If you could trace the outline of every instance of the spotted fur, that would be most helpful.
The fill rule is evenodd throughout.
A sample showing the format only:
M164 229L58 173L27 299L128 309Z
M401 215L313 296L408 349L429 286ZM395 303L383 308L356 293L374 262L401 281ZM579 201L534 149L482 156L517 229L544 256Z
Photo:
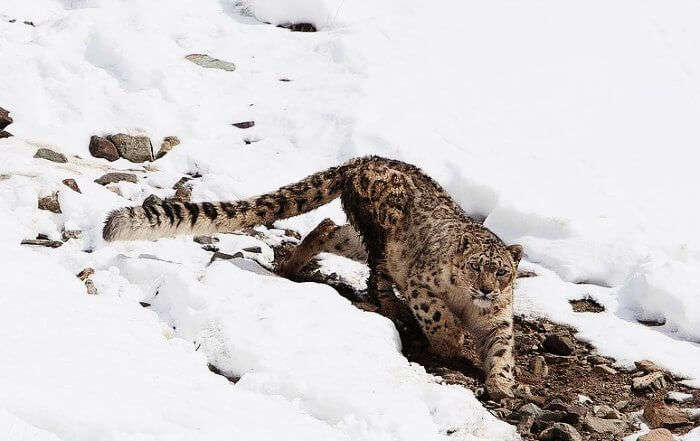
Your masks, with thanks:
M366 261L370 268L369 291L384 315L396 320L404 310L409 310L420 325L434 352L445 357L458 356L464 341L465 332L473 333L483 359L487 389L494 399L512 395L514 376L512 309L513 285L522 250L519 245L506 246L496 235L470 218L438 184L415 166L398 161L373 156L360 158L315 174L271 193L243 201L188 203L166 201L159 205L123 208L109 214L103 232L105 240L154 239L182 234L206 234L239 230L308 212L339 197L350 224L338 226L327 220L320 225L301 243L281 269L293 274L317 252L327 251ZM400 300L394 293L395 288L400 294Z

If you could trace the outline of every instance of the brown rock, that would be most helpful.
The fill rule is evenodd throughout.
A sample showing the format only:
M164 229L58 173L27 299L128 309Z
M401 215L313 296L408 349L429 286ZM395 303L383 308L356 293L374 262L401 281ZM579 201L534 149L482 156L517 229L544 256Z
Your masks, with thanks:
M656 390L663 389L666 385L666 381L663 373L657 371L633 379L632 388L637 391Z
M687 424L689 422L686 414L678 408L666 406L662 401L648 403L643 409L643 416L650 428L663 428L661 427L671 428Z
M81 193L81 191L76 182L74 179L63 179L62 183L76 192Z
M90 267L87 267L79 272L76 276L82 281L84 281L89 277L95 273L94 269Z
M133 174L129 173L117 172L112 172L106 174L99 178L94 181L95 182L102 185L106 185L110 183L114 183L122 181L137 183L137 176Z
M56 152L47 148L39 148L35 154L33 158L39 158L59 163L67 163L67 158L62 153Z
M624 419L624 415L619 411L611 406L605 405L597 405L593 409L595 416L605 419Z
M609 375L616 375L618 372L616 370L609 366L605 364L598 364L594 366L594 370L601 373Z
M47 239L26 239L21 241L21 245L31 245L48 247L53 248L57 248L63 245L63 242L59 241L55 241Z
M588 414L583 421L584 426L589 432L604 433L619 434L623 433L628 424L625 421L613 419L604 419Z
M564 423L555 423L553 426L541 432L538 438L539 440L560 441L581 441L582 438L578 431L571 425Z
M546 351L556 355L568 356L574 352L575 346L571 339L568 336L559 334L548 334L543 343L543 346Z
M0 130L4 129L13 122L13 120L9 115L9 111L1 107L0 108Z
M531 415L527 415L521 418L517 426L518 433L523 434L529 434L535 421L535 417Z
M131 162L138 163L154 161L151 140L145 136L135 136L119 133L120 134L106 136L108 137L106 138L114 144L119 154L119 156Z
M535 356L530 361L530 371L535 375L541 378L548 377L549 369L545 359L543 356Z
M98 158L103 158L109 161L116 161L119 157L119 153L115 145L109 140L105 138L97 136L92 136L90 139L89 150L92 156Z
M0 139L12 137L13 135L10 133L6 131L2 130L0 130Z
M587 410L585 406L566 403L558 399L553 399L546 405L545 410L552 411L564 412L565 415L557 420L576 425L586 416Z
M587 357L587 360L593 365L606 364L610 364L615 360L608 357L600 356L602 355L591 355Z
M164 138L162 142L159 150L156 155L156 159L162 158L166 154L176 145L180 144L180 140L174 136L169 136Z
M669 430L661 428L663 429L656 429L652 430L646 434L640 436L636 439L639 441L674 441L673 434Z
M38 208L44 210L50 211L56 213L61 213L60 205L58 199L58 192L55 192L51 195L39 198L38 203Z
M243 122L233 123L232 125L238 128L242 129L246 129L254 126L256 122L252 121L245 121Z

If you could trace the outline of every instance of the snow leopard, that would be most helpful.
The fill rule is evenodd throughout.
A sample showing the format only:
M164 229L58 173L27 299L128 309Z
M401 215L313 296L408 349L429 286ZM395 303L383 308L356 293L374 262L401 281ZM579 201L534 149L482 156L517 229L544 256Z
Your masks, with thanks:
M305 238L280 268L281 273L293 274L318 252L327 251L366 262L369 267L368 293L377 305L380 313L395 321L406 309L416 319L434 354L448 359L459 356L467 334L472 336L482 359L486 389L492 399L513 397L515 389L513 345L513 293L517 270L523 251L520 245L506 245L497 235L469 216L439 184L416 166L401 161L368 155L319 172L270 193L243 200L192 203L169 200L150 205L122 208L109 213L102 231L105 241L128 240L153 240L163 237L187 234L198 235L239 231L305 213L339 198L349 223L339 226L328 220L324 221Z

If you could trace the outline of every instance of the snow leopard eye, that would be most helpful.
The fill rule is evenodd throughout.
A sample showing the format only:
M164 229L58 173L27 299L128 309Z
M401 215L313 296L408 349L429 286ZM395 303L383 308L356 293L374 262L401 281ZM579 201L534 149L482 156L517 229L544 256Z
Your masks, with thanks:
M496 275L499 277L501 277L507 274L507 271L504 269L499 269L498 271L497 269Z
M471 263L470 266L474 271L478 271L480 270L480 266L479 263Z

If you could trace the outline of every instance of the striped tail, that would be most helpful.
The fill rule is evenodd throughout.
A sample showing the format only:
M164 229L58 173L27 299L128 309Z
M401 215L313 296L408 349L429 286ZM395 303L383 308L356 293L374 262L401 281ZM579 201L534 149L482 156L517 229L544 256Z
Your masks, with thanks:
M311 175L297 183L284 186L276 191L246 200L231 202L207 202L193 203L170 201L145 206L127 207L112 211L107 217L103 230L103 236L106 241L129 240L154 240L159 238L190 234L195 235L229 232L250 228L259 225L268 225L277 220L288 218L311 211L339 197L348 176L362 159L358 159L336 167Z

